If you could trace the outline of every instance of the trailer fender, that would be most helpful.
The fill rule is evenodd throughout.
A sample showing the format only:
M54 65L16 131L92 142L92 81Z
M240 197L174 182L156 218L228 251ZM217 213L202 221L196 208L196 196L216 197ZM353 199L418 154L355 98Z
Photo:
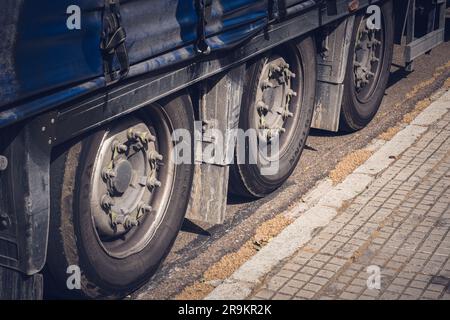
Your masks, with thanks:
M346 19L337 24L323 29L322 36L317 39L319 41L317 62L318 66L318 76L316 96L316 106L312 124L313 128L337 132L339 128L339 123L342 100L344 88L344 81L347 65L347 61L355 17L352 15Z
M195 168L194 179L187 212L187 218L212 224L220 224L224 222L227 201L229 170L229 166L234 159L235 137L232 130L238 128L243 86L243 82L245 78L245 64L200 83L198 87L198 111L200 122L197 122L196 129ZM222 157L207 158L204 153L205 148L211 147L211 144L215 144L214 148L218 147L223 149ZM220 132L223 139L217 139L209 133Z
M33 275L41 271L45 263L49 228L50 188L50 163L53 125L50 114L43 117L39 117L25 123L20 123L1 131L0 138L0 154L7 160L7 164L0 173L0 214L2 218L2 223L0 227L0 266L15 270L27 275Z

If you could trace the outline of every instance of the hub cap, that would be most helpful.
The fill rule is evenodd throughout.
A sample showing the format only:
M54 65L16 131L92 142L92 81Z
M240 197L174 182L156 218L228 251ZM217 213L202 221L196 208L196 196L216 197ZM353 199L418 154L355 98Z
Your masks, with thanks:
M367 18L361 20L358 30L358 33L356 39L353 64L354 68L354 83L358 100L363 103L369 100L376 88L379 77L381 72L384 34L382 29L372 29L368 27Z
M111 256L122 257L127 256L142 249L153 235L163 216L167 205L172 185L174 169L165 161L170 155L169 149L162 150L159 145L160 141L170 137L170 129L162 124L154 127L139 119L133 118L110 129L105 135L98 152L93 171L91 195L91 208L93 223L102 246ZM163 145L172 146L171 141L166 141Z
M296 74L291 69L291 67L283 57L278 56L274 56L270 59L267 59L262 71L256 95L256 99L254 123L254 127L257 128L259 140L269 143L277 136L281 137L281 135L285 134L289 128L289 119L294 117L294 112L291 111L293 98L297 97L297 93L292 88ZM282 145L280 140L280 150Z

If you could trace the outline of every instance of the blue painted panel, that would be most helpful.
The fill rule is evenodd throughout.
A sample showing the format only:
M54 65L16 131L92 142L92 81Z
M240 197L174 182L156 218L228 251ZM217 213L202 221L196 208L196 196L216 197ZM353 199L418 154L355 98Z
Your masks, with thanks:
M0 53L0 70L3 75L0 79L0 106L15 100L25 98L41 92L85 81L102 75L102 62L99 48L102 22L101 11L103 0L24 0L15 2L7 0L6 7L14 14L14 18L9 21L2 19L0 23L1 28L6 26L12 32L9 36L10 46L2 49ZM69 30L66 25L68 16L66 12L68 6L73 4L77 5L82 9L81 30Z
M156 67L161 67L191 57L190 51L191 45L195 43L197 39L198 18L195 5L195 0L167 0L163 2L159 0L136 0L122 3L121 8L123 21L127 34L127 43L131 64L145 61L146 67L139 70L152 70ZM266 25L268 13L268 0L212 0L210 14L206 16L207 21L206 30L209 45L215 50L229 48L246 39Z
M124 26L127 33L127 44L131 64L137 63L187 45L195 42L197 37L197 26L198 20L194 0L136 0L132 1L123 2L121 6L121 12Z
M208 24L206 30L209 45L214 49L229 48L246 39L267 25L268 17L268 0L212 0L211 14L207 19Z
M0 46L0 117L4 125L38 113L51 107L71 100L104 85L102 60L100 46L102 27L102 15L104 0L3 0L0 15L0 38L4 40ZM198 56L194 47L198 34L198 17L194 0L121 0L121 9L123 23L127 33L127 45L131 65L130 76L134 76L169 66ZM207 14L207 24L206 28L207 40L213 50L229 49L252 36L267 25L268 7L268 0L213 0L211 14ZM67 15L66 8L73 4L80 6L82 10L81 30L68 30L66 26ZM34 100L7 112L1 106L7 106L32 96Z

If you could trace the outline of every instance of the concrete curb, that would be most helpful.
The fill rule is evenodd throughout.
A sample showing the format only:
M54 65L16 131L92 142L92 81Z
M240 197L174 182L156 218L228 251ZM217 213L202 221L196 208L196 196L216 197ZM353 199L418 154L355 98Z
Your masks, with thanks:
M384 144L379 143L376 139L370 146L377 151L363 164L359 167L340 184L333 187L329 179L325 179L317 184L315 188L304 197L304 201L292 209L287 215L293 217L297 217L295 221L287 227L265 247L243 265L230 277L212 291L205 299L210 300L234 300L247 298L269 272L280 263L291 256L302 246L312 239L315 230L325 226L332 221L345 201L351 200L360 194L405 151L415 143L428 129L432 125L450 110L450 91L440 91L441 96L415 118L413 122L402 130L392 139Z

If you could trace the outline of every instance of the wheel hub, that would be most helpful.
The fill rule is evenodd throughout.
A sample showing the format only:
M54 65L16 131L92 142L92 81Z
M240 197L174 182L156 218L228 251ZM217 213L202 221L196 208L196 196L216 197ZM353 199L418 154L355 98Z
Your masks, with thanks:
M103 159L101 172L94 192L101 210L94 210L94 222L100 236L108 238L123 235L138 225L143 217L152 213L153 209L149 204L155 191L163 185L158 179L158 170L164 157L157 150L157 138L144 123L138 123L130 128L111 132L102 146L100 153Z
M111 180L112 192L115 194L124 194L130 185L132 179L133 169L132 165L129 161L124 159L120 159L117 164L114 177Z
M359 93L366 89L371 88L375 85L376 76L379 70L382 41L381 40L381 30L368 27L367 19L363 19L359 27L355 45L354 62L353 60L354 70L354 79L356 91Z
M259 139L266 141L270 143L275 136L279 136L286 131L285 126L288 118L293 117L293 113L289 110L291 98L297 95L291 88L291 81L296 75L290 69L290 65L286 62L284 58L276 56L266 63L262 71L256 97L257 120L256 127L258 130Z

